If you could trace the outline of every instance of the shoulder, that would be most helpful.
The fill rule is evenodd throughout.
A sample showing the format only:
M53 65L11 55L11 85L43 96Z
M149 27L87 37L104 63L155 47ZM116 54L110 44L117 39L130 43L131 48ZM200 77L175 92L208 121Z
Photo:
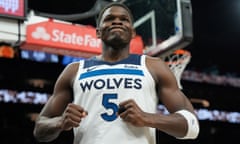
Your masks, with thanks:
M165 77L171 73L171 71L169 67L164 60L163 60L159 57L146 56L146 66L151 74L155 80L155 81L159 81L159 79L163 79L161 78Z
M77 73L78 69L80 65L80 62L73 62L69 64L64 68L64 69L61 74L59 78L65 80L69 81L70 79L71 83L74 79Z
M156 65L158 66L156 67L163 66L165 67L166 65L165 61L160 58L161 57L157 57L147 56L146 54L145 58L146 56L145 60L146 58L146 64L150 69L150 67L154 67Z
M78 68L80 64L80 62L73 62L69 64L64 68L64 71L76 71Z

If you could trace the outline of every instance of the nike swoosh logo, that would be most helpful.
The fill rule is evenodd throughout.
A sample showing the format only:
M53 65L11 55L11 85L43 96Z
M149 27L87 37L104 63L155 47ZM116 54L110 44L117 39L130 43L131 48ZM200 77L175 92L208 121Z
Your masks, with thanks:
M95 66L87 68L86 72L87 70L87 72L92 71L98 67L99 66Z

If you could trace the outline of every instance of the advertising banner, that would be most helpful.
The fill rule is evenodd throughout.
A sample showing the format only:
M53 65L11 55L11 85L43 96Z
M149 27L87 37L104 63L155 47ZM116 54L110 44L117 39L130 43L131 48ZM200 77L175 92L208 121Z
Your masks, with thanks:
M26 18L27 8L27 0L0 0L0 17L4 17L16 19L20 19L24 20Z
M47 52L52 53L63 55L79 56L84 57L91 57L89 56L100 54L102 49L101 40L97 38L96 33L96 29L91 26L81 25L67 24L69 23L54 22L52 19L47 21L39 22L40 23L31 24L27 25L26 40L21 47L23 49L39 50ZM143 44L142 40L140 36L137 36L131 41L130 48L131 53L139 53L139 54L143 52Z

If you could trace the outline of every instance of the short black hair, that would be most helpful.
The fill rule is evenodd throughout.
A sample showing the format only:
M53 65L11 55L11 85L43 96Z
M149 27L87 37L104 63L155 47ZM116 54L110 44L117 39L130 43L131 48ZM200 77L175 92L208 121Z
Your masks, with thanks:
M96 21L96 25L98 28L103 14L106 10L107 9L114 6L119 6L123 8L128 11L129 14L132 22L134 21L134 19L131 11L125 4L118 2L112 2L108 4L99 12L101 13L99 13Z

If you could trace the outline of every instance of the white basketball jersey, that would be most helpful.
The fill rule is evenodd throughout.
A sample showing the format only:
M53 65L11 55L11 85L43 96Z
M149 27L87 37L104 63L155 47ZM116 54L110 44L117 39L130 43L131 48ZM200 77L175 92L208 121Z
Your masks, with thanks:
M145 55L140 56L134 54L125 59L114 63L106 62L92 58L93 59L81 60L80 64L74 84L74 103L84 107L84 109L88 111L87 117L81 120L80 127L74 128L74 136L75 134L74 144L156 144L155 130L154 128L144 127L136 127L128 123L124 122L121 118L117 116L118 104L123 101L130 99L134 99L141 109L146 112L155 113L157 109L157 98L155 88L155 83L145 64Z

